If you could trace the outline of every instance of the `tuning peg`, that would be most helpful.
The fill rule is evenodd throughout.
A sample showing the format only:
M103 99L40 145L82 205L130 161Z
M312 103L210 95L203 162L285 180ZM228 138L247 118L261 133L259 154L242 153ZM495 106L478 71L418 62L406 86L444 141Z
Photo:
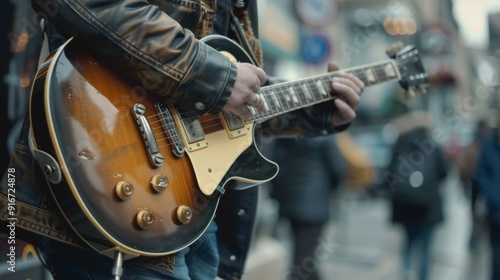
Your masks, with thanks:
M403 49L404 47L403 43L400 41L397 42L389 46L386 50L386 54L390 57L394 57L396 54L397 53Z
M419 85L418 87L417 85L417 91L419 95L422 95L427 93L427 89L423 86Z
M405 91L404 95L406 100L412 99L416 97L416 94L414 90L412 89L407 89L409 90Z

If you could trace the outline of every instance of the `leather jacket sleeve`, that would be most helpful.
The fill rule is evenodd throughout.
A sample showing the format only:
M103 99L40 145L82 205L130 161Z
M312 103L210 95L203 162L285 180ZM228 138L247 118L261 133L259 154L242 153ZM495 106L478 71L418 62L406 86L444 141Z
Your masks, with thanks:
M114 64L117 68L137 81L145 90L174 100L200 114L209 113L216 113L223 108L233 88L237 73L236 66L223 55L196 39L191 31L182 27L178 22L154 5L150 5L148 1L140 0L111 1L105 0L32 0L32 5L37 12L66 36L80 41L91 52L108 63Z

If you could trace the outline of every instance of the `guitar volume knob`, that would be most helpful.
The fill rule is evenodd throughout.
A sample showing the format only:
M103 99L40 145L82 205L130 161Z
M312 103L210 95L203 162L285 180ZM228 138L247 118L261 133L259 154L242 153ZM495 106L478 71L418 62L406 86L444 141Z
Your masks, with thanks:
M118 197L123 201L128 200L132 195L134 191L134 187L133 186L130 182L125 181L121 181L117 183L115 187L115 191Z
M162 192L168 187L169 182L168 177L162 174L157 174L152 177L150 182L152 187L157 193L161 193Z
M191 207L185 205L181 205L177 207L176 214L178 221L183 224L186 224L190 222L192 218L193 214Z
M146 229L150 227L155 221L155 218L154 213L148 210L142 209L144 210L140 210L136 215L136 221L140 228L142 229Z

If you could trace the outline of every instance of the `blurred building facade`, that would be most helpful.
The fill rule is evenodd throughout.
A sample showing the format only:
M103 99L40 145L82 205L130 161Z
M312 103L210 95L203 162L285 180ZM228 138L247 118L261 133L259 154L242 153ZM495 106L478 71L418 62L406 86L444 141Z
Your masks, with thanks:
M430 81L430 87L426 94L410 100L404 100L404 90L396 83L366 88L357 112L358 118L354 126L377 131L388 131L378 141L391 143L393 136L384 126L400 114L416 109L429 111L431 115L436 121L435 140L442 145L449 147L449 153L453 156L457 149L471 141L474 124L480 118L491 118L493 104L498 104L498 77L498 51L475 49L466 44L460 33L460 27L455 17L453 0L394 1L390 0L345 0L315 1L297 0L292 1L280 0L270 1L260 0L260 7L262 11L261 28L261 39L266 57L266 69L269 74L292 79L313 75L325 71L327 61L335 60L344 68L359 66L388 59L385 49L392 44L399 41L407 45L415 45L419 52ZM494 36L499 31L497 17L491 16L490 25L496 25L496 29L490 27L490 36ZM492 37L490 41L500 40Z

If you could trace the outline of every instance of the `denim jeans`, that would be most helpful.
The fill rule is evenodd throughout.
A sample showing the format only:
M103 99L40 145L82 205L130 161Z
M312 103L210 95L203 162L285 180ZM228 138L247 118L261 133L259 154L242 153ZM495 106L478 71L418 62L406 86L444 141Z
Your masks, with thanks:
M417 272L419 280L427 280L429 276L430 264L430 257L432 237L433 229L434 225L414 225L406 224L405 227L407 241L403 249L403 263L405 272L414 271L414 268L417 262L419 266L419 268L414 272ZM415 253L421 254L420 255L419 261L414 263L415 259L414 260Z
M188 247L180 251L175 254L175 261L174 272L169 274L150 269L138 264L136 259L132 259L124 261L123 266L124 270L121 279L128 280L128 279L147 280L159 279L174 280L214 280L217 275L219 260L216 237L217 226L213 221L207 230L198 240ZM51 273L55 280L61 279L63 280L68 279L83 280L114 279L111 272L114 262L114 260L96 252L47 239L43 239L39 247L40 257L44 265Z

